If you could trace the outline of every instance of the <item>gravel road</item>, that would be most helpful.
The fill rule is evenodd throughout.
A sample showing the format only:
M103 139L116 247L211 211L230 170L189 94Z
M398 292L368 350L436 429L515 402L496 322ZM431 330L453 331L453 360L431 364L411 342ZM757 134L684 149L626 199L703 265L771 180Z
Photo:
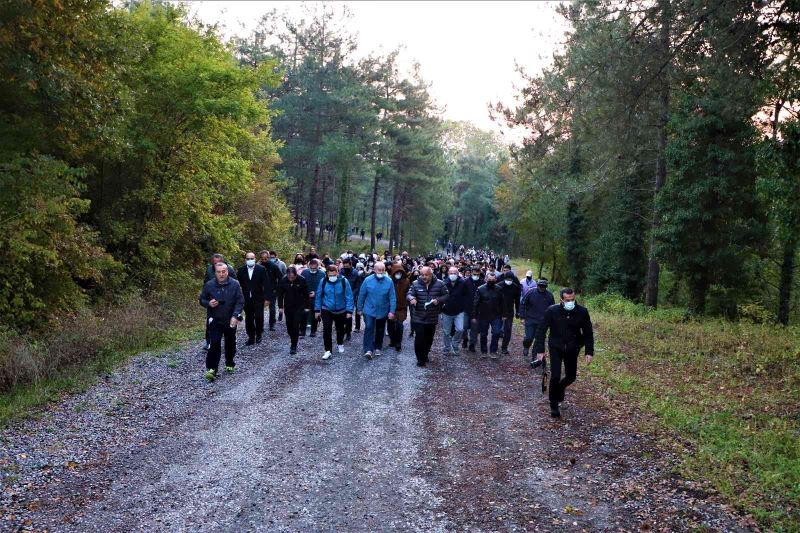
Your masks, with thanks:
M579 372L579 382L569 391L562 421L551 420L536 376L517 354L493 361L471 354L445 358L436 349L428 368L416 368L411 339L407 339L400 354L391 348L371 362L360 356L361 334L355 332L345 354L321 361L322 337L301 339L299 355L290 356L282 322L258 346L239 348L236 373L207 384L202 378L204 354L198 343L187 343L178 350L141 355L85 392L68 397L31 418L4 429L0 441L0 530L70 531L366 531L399 530L439 531L684 530L699 528L724 531L745 530L746 525L708 491L673 474L675 459L638 430L635 416L618 416L622 407L601 395L600 387ZM512 354L521 351L520 338L513 339Z

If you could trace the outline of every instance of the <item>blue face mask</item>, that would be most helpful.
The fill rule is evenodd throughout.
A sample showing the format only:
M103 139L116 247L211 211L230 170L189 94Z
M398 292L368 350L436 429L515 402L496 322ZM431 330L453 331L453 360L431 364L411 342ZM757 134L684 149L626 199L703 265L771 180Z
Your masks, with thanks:
M564 309L568 311L572 311L575 307L575 301L567 301L569 302L564 302Z

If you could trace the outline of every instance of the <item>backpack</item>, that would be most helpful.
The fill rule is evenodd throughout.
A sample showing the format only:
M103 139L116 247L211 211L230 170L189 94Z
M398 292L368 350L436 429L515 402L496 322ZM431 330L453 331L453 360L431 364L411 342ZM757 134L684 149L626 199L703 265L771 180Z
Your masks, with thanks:
M327 275L323 279L322 289L321 290L320 296L321 302L324 295L325 288L329 281ZM340 275L338 282L342 286L343 295L346 301L345 278ZM335 292L334 294L334 304L335 302Z

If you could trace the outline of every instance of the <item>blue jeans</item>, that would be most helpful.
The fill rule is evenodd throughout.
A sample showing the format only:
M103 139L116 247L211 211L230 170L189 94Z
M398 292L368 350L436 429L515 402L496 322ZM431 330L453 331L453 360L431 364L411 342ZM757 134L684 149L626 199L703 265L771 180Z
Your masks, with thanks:
M539 323L529 319L525 319L525 335L523 341L523 346L527 351L533 343L535 339L536 332L539 326Z
M445 353L453 352L458 354L461 342L461 337L464 331L464 325L465 313L462 312L456 315L448 315L444 313L441 314L442 327L443 347ZM454 325L455 329L455 333L451 336L450 332Z
M503 321L501 317L496 318L491 320L479 319L480 343L481 353L487 353L487 339L489 330L491 327L491 344L488 350L492 353L496 353L498 349L498 345L503 332Z
M364 353L369 352L374 352L375 349L382 350L383 341L386 325L387 317L379 318L364 314L364 326L363 349Z

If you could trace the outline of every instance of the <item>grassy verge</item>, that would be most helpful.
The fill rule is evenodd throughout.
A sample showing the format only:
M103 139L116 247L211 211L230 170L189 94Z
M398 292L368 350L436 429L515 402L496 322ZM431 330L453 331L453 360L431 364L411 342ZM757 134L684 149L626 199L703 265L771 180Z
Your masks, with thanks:
M32 415L44 404L59 399L63 394L81 391L96 381L97 377L110 371L133 355L143 351L169 347L183 340L202 337L203 311L190 294L154 301L133 299L107 309L99 310L85 310L78 314L51 324L47 332L35 336L19 336L10 331L0 331L0 427L5 427L10 421Z
M586 298L598 331L599 344L602 348L590 370L606 384L611 394L621 395L655 416L658 423L691 443L692 453L683 457L682 474L708 483L738 508L751 515L765 528L780 531L800 531L800 368L800 329L709 319L683 322L681 312L668 310L652 312L617 297Z

